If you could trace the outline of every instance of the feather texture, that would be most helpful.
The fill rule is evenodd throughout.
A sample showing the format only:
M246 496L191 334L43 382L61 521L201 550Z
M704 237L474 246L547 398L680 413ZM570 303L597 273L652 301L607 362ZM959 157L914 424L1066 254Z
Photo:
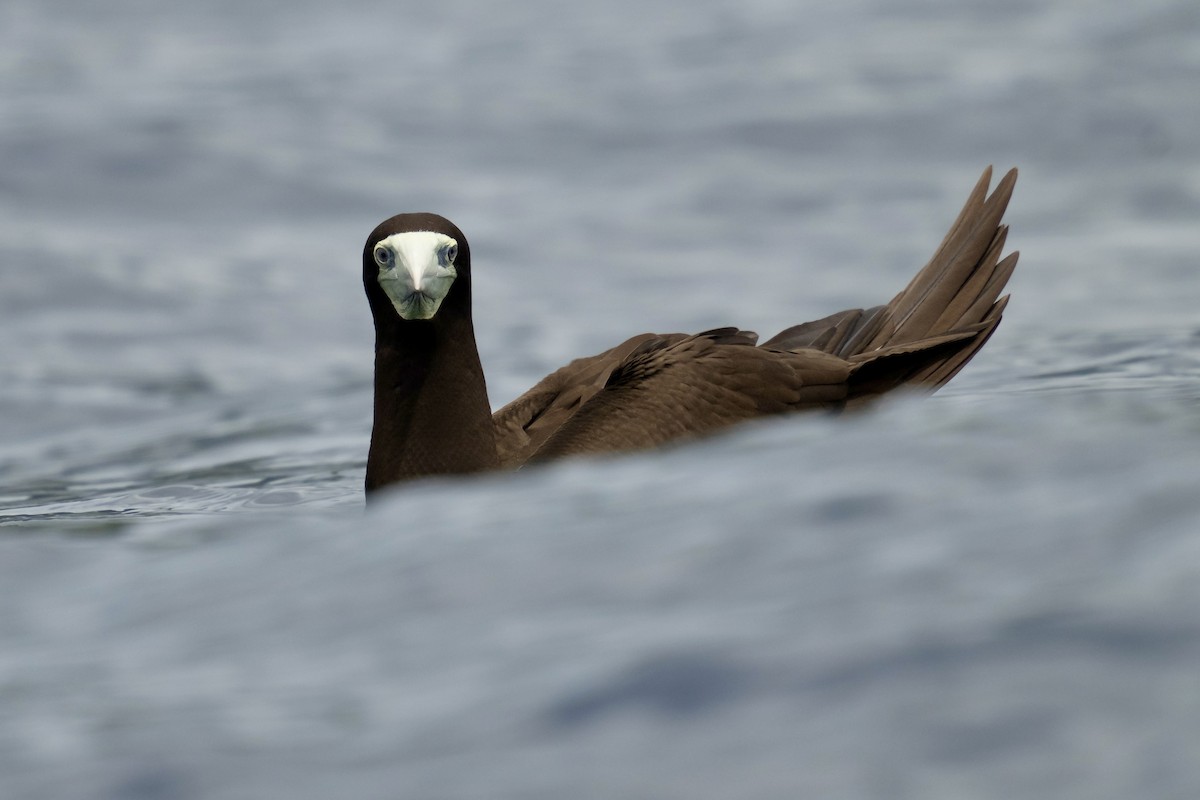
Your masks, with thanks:
M1017 252L1001 258L1008 230L1001 222L1017 179L1015 168L1004 176L990 195L991 169L985 170L934 256L887 305L844 311L787 328L760 345L755 334L730 327L693 334L639 334L595 356L577 359L549 375L486 420L485 389L470 316L470 259L464 236L451 222L435 215L402 215L381 223L364 249L364 278L377 329L376 416L367 481L369 489L418 476L508 468L570 456L637 450L706 435L751 418L807 410L840 410L857 407L902 385L932 392L952 378L995 332L1009 298L1001 295L1017 263ZM380 238L404 230L432 230L459 242L458 276L435 320L401 321L372 284L375 267L368 255Z

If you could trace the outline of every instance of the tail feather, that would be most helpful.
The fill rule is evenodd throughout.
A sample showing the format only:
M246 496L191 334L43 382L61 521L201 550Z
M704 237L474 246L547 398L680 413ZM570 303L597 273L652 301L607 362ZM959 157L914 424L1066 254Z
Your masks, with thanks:
M1013 252L996 266L991 276L977 298L962 316L957 324L974 320L979 320L991 315L993 308L1000 300L1000 294L1004 289L1016 266L1020 254Z
M996 302L990 315L984 322L985 328L971 340L969 344L947 359L932 364L924 370L913 376L913 382L917 385L927 386L934 389L943 385L955 376L995 332L998 327L1003 311L1009 300L1007 294Z
M990 166L982 175L951 230L931 260L888 305L887 321L866 349L872 349L903 341L913 341L945 331L935 326L943 319L943 314L970 285L972 276L980 275L990 277L996 262L987 258L994 252L997 258L1005 236L1001 220L1009 202L1017 175L1016 170L1009 170L990 197L984 198L992 175ZM980 320L959 318L954 323L966 325Z
M840 343L836 353L856 363L850 394L853 406L902 384L935 390L955 376L996 331L1009 298L1001 295L1017 264L1018 252L1000 259L1009 230L1001 222L1014 187L1018 171L1010 170L988 197L991 174L990 166L979 180L951 229L929 262L887 306L869 310L857 319L856 329Z
M763 348L781 351L788 351L808 348L821 350L836 355L843 355L843 349L852 344L856 337L861 337L865 325L873 332L876 328L870 325L884 306L869 309L851 309L839 312L818 320L803 323L787 328L762 344Z
M835 353L845 359L868 348L871 341L876 337L887 321L889 310L888 306L876 306L866 311L856 330L846 340Z
M986 314L986 309L994 303L1008 276L1006 275L983 308L979 308L979 303L987 296L989 288L995 287L1000 255L1007 236L1007 227L1001 226L992 244L979 263L979 268L974 271L931 326L931 330L943 330L950 329L957 325L978 321ZM1006 267L1011 275L1011 266Z

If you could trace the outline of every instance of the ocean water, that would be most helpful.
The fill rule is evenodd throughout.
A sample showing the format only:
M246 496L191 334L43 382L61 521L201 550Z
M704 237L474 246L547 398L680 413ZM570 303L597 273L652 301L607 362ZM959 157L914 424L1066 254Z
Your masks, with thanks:
M997 3L926 0L551 3L217 2L169 7L143 1L9 0L0 10L0 798L966 798L1193 798L1200 795L1200 143L1200 5L1169 1ZM889 299L934 250L984 166L1020 167L1008 246L1022 252L1004 325L968 368L934 398L901 397L854 418L803 416L757 423L701 443L619 459L577 461L514 474L413 484L364 509L361 489L370 424L373 333L359 278L361 241L380 219L403 210L434 210L453 218L472 240L479 346L497 407L564 362L644 330L689 331L733 323L769 335L794 322Z

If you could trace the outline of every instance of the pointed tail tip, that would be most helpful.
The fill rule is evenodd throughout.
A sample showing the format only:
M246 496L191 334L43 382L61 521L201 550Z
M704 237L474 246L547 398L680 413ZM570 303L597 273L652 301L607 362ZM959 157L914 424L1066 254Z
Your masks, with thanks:
M1013 193L1018 174L1017 168L1014 167L1009 169L992 190L987 203L1000 203L1003 210L1007 205ZM981 180L981 184L990 175L991 171L991 166L985 172L985 179Z
M1015 182L1019 173L1018 167L1014 166L1007 170L1001 178L1000 183ZM980 181L990 185L991 179L994 172L994 165L990 164L983 171Z

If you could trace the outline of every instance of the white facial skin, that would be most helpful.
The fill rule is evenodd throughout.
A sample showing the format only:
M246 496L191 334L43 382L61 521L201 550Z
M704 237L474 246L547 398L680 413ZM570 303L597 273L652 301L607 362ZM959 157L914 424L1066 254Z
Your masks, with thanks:
M380 241L372 250L379 269L377 280L401 317L406 320L427 320L434 317L457 275L454 263L458 248L457 242L452 238L439 233L419 231L394 234Z

